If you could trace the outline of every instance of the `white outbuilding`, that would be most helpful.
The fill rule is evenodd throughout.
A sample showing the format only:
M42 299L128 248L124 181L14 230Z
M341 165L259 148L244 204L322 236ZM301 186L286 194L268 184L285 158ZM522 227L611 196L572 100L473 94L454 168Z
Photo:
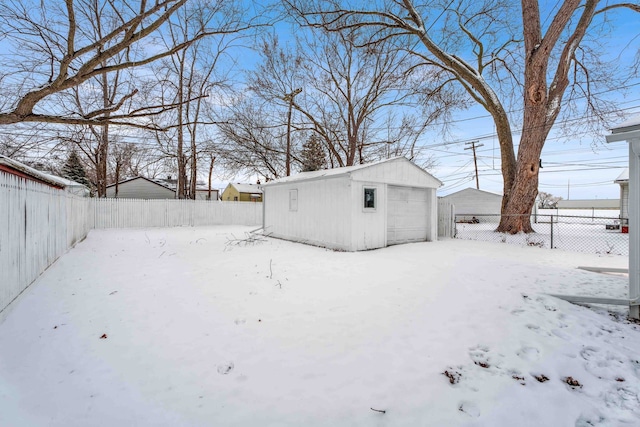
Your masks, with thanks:
M482 222L499 222L500 218L502 199L502 195L489 192L473 188L467 188L442 197L441 199L450 202L455 206L456 221L466 222L475 219Z
M264 210L263 221L264 231L274 237L345 251L359 251L379 248L402 243L437 240L437 208L436 191L443 183L403 156L368 164L302 173L269 182L262 186L264 193Z

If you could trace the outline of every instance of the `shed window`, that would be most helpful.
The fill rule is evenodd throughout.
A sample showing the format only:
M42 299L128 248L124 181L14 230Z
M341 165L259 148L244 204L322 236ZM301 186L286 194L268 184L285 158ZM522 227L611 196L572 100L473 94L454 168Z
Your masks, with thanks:
M289 190L289 211L296 212L298 209L298 190L296 189L291 189L293 190Z
M369 188L365 187L364 190L364 206L363 206L365 210L375 210L376 206L376 188Z

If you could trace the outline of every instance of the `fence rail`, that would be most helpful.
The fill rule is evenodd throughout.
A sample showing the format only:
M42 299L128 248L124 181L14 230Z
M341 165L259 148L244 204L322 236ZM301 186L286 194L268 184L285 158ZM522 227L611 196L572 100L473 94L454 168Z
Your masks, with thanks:
M542 215L538 214L530 216L531 224L535 232L530 234L520 233L513 235L506 233L500 233L495 231L500 220L500 215L490 215L485 214L476 216L472 215L456 216L456 226L455 237L460 239L490 241L580 252L609 254L628 255L629 251L629 245L627 219L616 219L609 217L554 215Z
M262 221L262 203L208 201L172 200L91 199L79 197L65 191L9 174L0 173L0 313L49 266L69 249L84 238L92 228L126 228L231 225L260 225Z

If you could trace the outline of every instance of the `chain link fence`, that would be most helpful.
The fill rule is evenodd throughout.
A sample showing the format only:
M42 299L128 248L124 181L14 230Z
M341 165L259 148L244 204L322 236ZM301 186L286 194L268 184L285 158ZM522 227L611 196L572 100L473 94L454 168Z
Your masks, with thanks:
M530 220L535 233L520 233L516 234L500 233L495 231L500 221L500 215L456 215L454 237L460 239L498 242L528 246L588 253L625 255L629 255L628 220L603 217L587 216L547 215L531 215Z

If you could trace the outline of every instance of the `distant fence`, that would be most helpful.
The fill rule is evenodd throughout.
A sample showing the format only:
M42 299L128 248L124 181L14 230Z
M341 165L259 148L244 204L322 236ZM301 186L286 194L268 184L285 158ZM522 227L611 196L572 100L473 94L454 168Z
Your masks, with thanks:
M535 214L530 217L531 224L536 233L527 234L523 233L513 234L494 232L500 220L500 215L489 216L484 214L475 217L471 215L456 217L456 226L455 237L459 239L490 241L554 249L560 249L577 252L607 254L628 255L629 251L628 226L628 220L608 217L557 215L545 215Z
M438 238L445 237L452 238L455 234L455 208L452 202L448 200L438 199Z
M88 233L91 223L86 200L59 189L11 175L2 173L0 177L0 312L46 269L51 264L77 242L83 239Z
M91 228L130 228L229 225L262 225L262 203L179 200L90 199L76 196L62 190L12 175L0 172L0 313L45 270L70 248L85 237Z
M151 200L125 199L102 199L89 199L93 209L93 228L101 229L110 228L129 228L195 226L230 225L262 225L262 203L242 202L233 202L165 199Z

